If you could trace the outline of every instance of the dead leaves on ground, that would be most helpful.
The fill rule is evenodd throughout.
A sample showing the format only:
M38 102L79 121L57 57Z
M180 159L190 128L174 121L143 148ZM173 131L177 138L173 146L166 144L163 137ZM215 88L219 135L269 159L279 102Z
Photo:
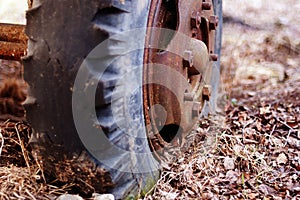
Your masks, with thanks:
M281 102L274 104L270 103L275 96L268 94L264 94L270 97L269 101L261 102L257 98L255 102L249 102L249 105L232 105L227 108L226 126L213 130L198 128L198 134L202 136L202 140L196 143L177 160L169 165L169 169L163 172L152 197L146 197L150 199L238 199L295 199L300 198L300 135L299 131L300 119L295 113L299 113L300 102L291 103L291 99L287 102ZM208 147L207 144L207 138L215 134L215 142Z

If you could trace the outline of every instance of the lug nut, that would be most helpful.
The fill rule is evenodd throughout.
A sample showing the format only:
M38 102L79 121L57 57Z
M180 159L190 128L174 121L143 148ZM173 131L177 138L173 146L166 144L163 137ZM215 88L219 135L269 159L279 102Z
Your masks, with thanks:
M210 30L216 30L216 29L218 25L218 17L216 16L210 16L209 19L209 26Z
M189 63L187 63L188 65L187 66L191 67L193 64L193 54L191 50L185 50L183 54L183 60Z
M193 101L194 97L194 94L192 93L184 93L184 101Z
M204 100L209 101L211 94L211 86L209 85L204 85L202 91L202 98L203 102Z
M218 59L218 55L216 54L210 54L210 60L213 61L217 61Z
M202 10L210 10L212 6L210 2L202 2Z
M191 15L191 28L196 28L200 26L201 21L201 17L199 12L193 11Z
M198 117L200 113L200 111L202 106L200 102L194 102L193 106L192 107L192 115L193 119L194 117Z
M192 28L191 33L192 33L192 37L195 38L197 38L198 33L199 35L199 30L196 28Z

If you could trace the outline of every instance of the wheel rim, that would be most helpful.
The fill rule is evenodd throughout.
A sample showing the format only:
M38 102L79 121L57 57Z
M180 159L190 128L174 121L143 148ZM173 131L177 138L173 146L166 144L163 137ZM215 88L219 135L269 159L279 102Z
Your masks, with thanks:
M190 130L192 129L203 106L204 100L209 100L210 92L210 84L209 82L211 75L209 64L206 67L205 71L199 72L198 68L196 69L193 63L193 51L187 50L182 53L183 57L167 51L171 48L180 49L182 44L171 44L177 32L181 33L189 37L193 41L199 40L204 43L208 52L196 55L198 60L205 60L207 56L211 62L218 59L214 51L215 30L218 23L218 19L214 14L212 0L201 1L185 0L153 0L151 4L148 21L148 27L164 28L173 30L175 34L168 37L156 31L148 30L146 41L146 47L156 46L161 41L161 46L167 50L145 48L144 63L144 86L143 90L144 112L150 146L154 150L159 150L166 146L171 145L177 146L182 145L183 139ZM172 75L165 72L157 72L151 64L158 64L169 67L182 75L189 84L193 91L187 91L183 83L179 81L173 80ZM176 92L180 98L175 98L174 93L167 88L154 84L145 84L155 82L154 79L167 79L177 86ZM160 104L166 112L163 117L156 109L150 109Z

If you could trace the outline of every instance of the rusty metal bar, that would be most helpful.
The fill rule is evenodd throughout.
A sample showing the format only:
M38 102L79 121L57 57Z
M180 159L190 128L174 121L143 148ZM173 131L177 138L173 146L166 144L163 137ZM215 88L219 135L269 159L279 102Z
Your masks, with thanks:
M25 43L27 42L27 37L25 34L25 27L24 25L10 24L0 23L0 41L12 42Z
M0 59L11 60L20 60L22 56L26 55L26 44L18 43L6 42L0 41Z
M27 43L27 37L25 34L25 27L24 25L20 25L10 24L0 23L0 59L13 60L20 60L22 56L26 55Z

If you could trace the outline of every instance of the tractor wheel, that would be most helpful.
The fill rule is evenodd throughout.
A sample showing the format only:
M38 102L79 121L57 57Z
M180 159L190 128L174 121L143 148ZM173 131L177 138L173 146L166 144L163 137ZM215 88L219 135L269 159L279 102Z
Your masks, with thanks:
M215 41L220 41L220 34L216 33L218 29L218 18L214 13L221 13L221 6L213 1L175 0L96 0L85 1L69 0L33 0L32 8L26 14L27 20L26 33L29 39L27 56L23 58L26 80L29 84L31 93L35 100L33 104L27 106L27 118L33 127L34 131L31 141L36 157L43 168L47 181L59 180L63 182L70 180L74 182L84 182L87 187L87 195L93 192L112 192L117 199L145 194L158 179L164 148L172 146L181 146L185 137L194 126L200 113L208 102L214 102L213 91L217 84L219 75L218 64L218 54L220 47ZM67 166L66 160L70 161Z

